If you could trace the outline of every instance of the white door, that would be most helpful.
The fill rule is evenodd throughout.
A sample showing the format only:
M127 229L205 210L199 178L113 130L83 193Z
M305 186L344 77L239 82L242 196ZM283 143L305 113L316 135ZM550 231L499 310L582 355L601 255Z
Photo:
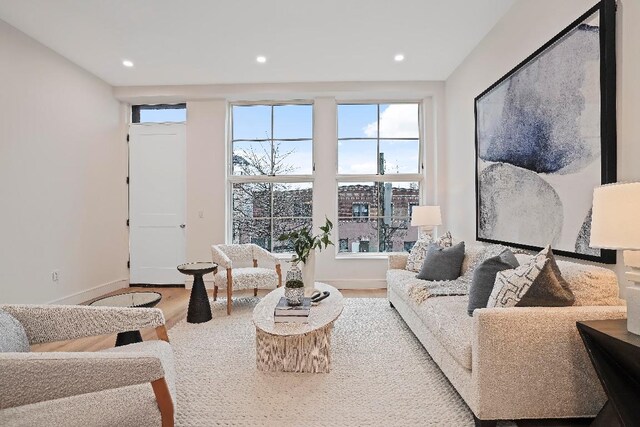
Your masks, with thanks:
M186 244L185 218L186 190L186 140L185 123L160 124L134 124L130 125L129 149L130 267L130 284L184 284L184 276L176 270L177 265L185 262Z

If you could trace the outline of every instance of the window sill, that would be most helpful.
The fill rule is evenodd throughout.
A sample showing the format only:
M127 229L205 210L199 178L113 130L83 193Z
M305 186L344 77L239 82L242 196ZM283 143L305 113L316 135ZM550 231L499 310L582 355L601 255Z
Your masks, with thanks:
M336 254L335 259L338 260L345 260L366 259L378 259L387 260L390 255L395 255L400 254L405 252L388 252L386 253L340 253Z

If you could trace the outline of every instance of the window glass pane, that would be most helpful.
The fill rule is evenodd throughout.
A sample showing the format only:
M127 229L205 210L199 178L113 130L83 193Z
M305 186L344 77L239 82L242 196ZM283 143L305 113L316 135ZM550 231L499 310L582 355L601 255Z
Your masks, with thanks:
M410 173L419 173L419 141L417 140L380 140L380 156L384 159L382 172L385 174Z
M306 138L311 139L313 131L313 109L311 105L277 105L273 107L274 109L274 139L297 139Z
M338 138L377 138L377 104L352 105L343 104L338 106Z
M380 138L419 138L418 111L418 104L380 104Z
M269 218L272 216L271 203L271 189L273 184L267 183L241 183L233 184L232 189L233 215L234 221L240 221L251 220L255 218Z
M344 252L400 252L410 248L417 239L417 229L410 226L410 214L411 206L419 204L419 186L417 182L402 183L398 182L372 183L338 183L338 240L340 244L339 251ZM364 211L368 211L368 215L364 215Z
M338 142L338 174L377 174L377 164L376 160L377 152L377 144L376 140L343 140Z
M312 140L296 141L276 141L274 143L274 157L273 170L275 175L295 175L312 174L312 162L313 164L312 144Z
M279 252L277 253L288 252L293 253L293 247L288 241L278 242L278 237L283 234L306 227L312 227L312 218L274 218L273 248L273 252Z
M161 109L145 108L145 106L140 106L140 123L155 123L178 122L186 122L186 108L181 107L179 108L163 108Z
M271 106L259 105L250 105L248 106L232 106L233 135L232 136L234 140L243 139L271 139Z
M275 162L272 162L271 151L272 146L270 141L260 141L256 142L242 141L233 142L233 175L272 175L275 171Z
M278 237L284 233L311 224L312 204L312 183L233 183L232 188L232 234L234 243L255 243L269 250L287 252L288 243L278 243Z
M312 217L312 183L278 183L273 185L273 208L275 217L286 217L290 218L301 217Z

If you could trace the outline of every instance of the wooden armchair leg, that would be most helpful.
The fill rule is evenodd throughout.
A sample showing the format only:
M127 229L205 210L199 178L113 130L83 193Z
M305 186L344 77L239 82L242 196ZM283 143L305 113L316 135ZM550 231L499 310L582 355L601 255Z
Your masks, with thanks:
M233 286L232 269L228 267L227 272L227 314L229 315L231 314L232 304L232 296Z
M277 264L276 267L276 271L278 278L278 282L277 287L281 287L282 285L282 273L280 264Z
M172 398L168 386L164 377L152 382L151 383L161 415L162 427L174 427L174 407Z
M257 286L255 289L254 287L254 297L257 297L258 290Z
M213 297L213 301L217 301L218 288L219 287L214 285Z
M161 326L156 327L156 333L159 339L165 341L165 342L169 342L169 339L166 327L165 325L161 325Z

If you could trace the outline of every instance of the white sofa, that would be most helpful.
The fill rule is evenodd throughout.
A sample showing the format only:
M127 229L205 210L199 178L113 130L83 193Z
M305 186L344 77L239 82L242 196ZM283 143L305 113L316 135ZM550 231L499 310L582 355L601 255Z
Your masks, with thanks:
M477 426L492 426L499 420L594 417L604 404L606 397L582 343L575 325L576 321L626 318L626 307L618 295L619 290L616 276L611 270L564 261L557 261L563 276L569 283L576 298L575 305L570 307L535 307L487 308L475 310L472 318L467 313L468 296L441 296L429 298L420 303L409 294L411 287L425 282L415 278L416 273L405 270L407 255L390 255L387 274L388 296L389 300L473 412ZM516 255L520 262L526 262L528 255Z

